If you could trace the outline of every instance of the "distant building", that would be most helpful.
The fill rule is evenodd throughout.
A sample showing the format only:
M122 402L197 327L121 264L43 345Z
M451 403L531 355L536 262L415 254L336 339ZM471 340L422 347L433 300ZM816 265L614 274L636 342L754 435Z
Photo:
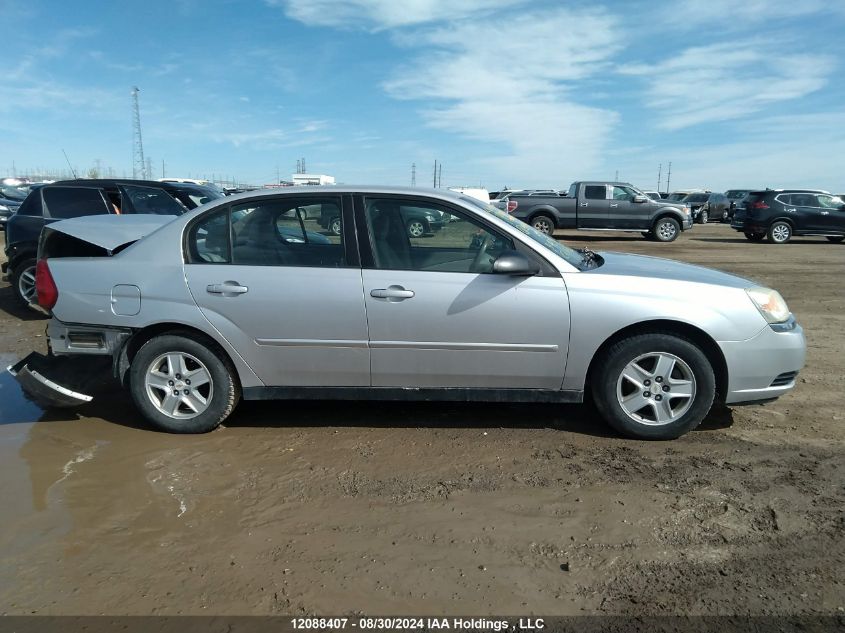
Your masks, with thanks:
M291 179L294 186L323 185L332 185L336 184L334 176L299 173L301 174L292 174Z

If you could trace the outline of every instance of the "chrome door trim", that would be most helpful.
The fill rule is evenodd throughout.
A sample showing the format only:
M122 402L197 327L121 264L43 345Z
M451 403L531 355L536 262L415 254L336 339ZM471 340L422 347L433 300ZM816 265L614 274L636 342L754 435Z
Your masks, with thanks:
M441 350L453 350L457 351L468 350L495 351L508 351L552 353L559 351L559 345L527 344L477 343L439 342L435 341L371 341L369 347L379 349L418 349Z
M314 339L285 339L255 338L255 344L262 346L308 347L352 348L368 348L368 340L336 340Z

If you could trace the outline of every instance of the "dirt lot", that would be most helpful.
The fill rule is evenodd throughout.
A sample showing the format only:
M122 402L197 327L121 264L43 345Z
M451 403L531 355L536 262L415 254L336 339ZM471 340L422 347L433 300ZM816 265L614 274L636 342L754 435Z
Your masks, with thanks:
M43 412L23 398L8 373L0 377L0 614L339 614L813 614L842 612L845 601L845 245L801 238L785 246L749 243L725 226L713 225L696 229L669 245L646 242L637 235L569 234L570 244L664 256L721 268L779 288L807 332L808 361L795 392L770 405L714 411L700 429L675 442L649 443L618 438L587 407L288 402L242 404L226 428L204 436L171 436L147 430L125 396L117 392L77 412ZM0 283L0 358L6 364L35 348L44 351L44 317L14 306L9 285Z

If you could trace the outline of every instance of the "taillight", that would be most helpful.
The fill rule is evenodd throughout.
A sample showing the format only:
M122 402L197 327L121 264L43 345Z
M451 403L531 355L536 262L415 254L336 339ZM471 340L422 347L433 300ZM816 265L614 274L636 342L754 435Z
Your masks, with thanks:
M52 309L55 305L58 299L58 290L48 266L47 259L40 259L36 265L35 286L36 284L37 301L40 306L48 310Z
M763 200L759 200L754 202L747 206L747 208L757 210L758 209L762 210L771 208Z
M511 213L516 210L518 206L518 202L514 200L508 200L507 205L507 213Z

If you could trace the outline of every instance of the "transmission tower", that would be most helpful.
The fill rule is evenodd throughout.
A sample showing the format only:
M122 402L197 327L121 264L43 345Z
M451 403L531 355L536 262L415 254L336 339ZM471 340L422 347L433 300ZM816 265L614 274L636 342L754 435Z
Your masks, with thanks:
M133 121L133 178L147 179L147 164L145 160L142 141L140 117L138 96L139 90L138 86L133 86L131 93L132 97Z

